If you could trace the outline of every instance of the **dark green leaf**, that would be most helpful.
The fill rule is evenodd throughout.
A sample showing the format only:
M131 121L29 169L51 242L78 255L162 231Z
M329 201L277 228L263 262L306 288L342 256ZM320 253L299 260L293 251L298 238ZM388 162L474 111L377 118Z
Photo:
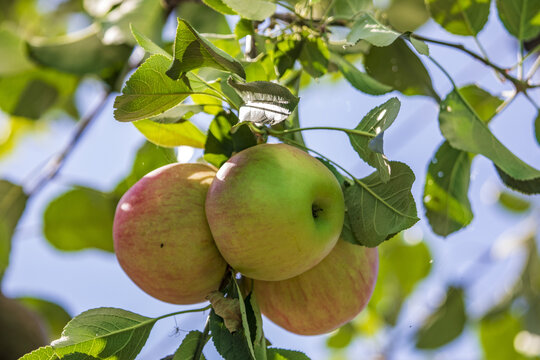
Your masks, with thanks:
M417 284L429 274L431 266L431 255L425 243L421 241L413 245L407 243L403 240L403 236L398 236L390 241L384 242L378 247L379 251L379 270L377 284L374 290L372 297L368 306L388 324L395 326L403 303L416 287Z
M393 43L401 34L378 22L373 16L368 13L365 13L358 18L353 25L350 32L347 36L347 42L351 44L356 44L359 40L364 40L378 47L384 47Z
M428 45L424 42L418 39L413 36L409 35L408 39L413 46L416 50L419 53L423 55L429 56L429 49Z
M471 164L473 156L466 152L452 148L448 142L444 142L439 148L429 165L425 184L423 201L427 217L433 231L437 234L442 236L446 236L468 225L472 220L473 216L468 196Z
M501 191L499 194L498 199L499 204L509 211L517 213L521 213L526 212L531 208L531 204L528 200L505 191Z
M442 346L450 342L459 336L462 332L465 326L467 319L465 308L463 289L460 288L450 287L447 291L446 297L443 303L438 307L436 311L427 318L422 327L418 332L416 336L416 346L421 349L434 349Z
M359 12L367 10L373 6L372 0L335 0L332 11L335 18L342 19L349 19L355 17Z
M262 343L261 341L262 329L258 329L256 324L251 324L248 320L247 309L246 311L247 306L245 305L249 305L252 313L253 309L251 307L250 298L252 297L247 298L248 304L245 303L242 293L242 291L239 286L235 279L233 279L236 288L236 292L239 294L238 301L240 309L242 324L243 332L248 345L249 351L253 360L266 360L266 348L264 342L264 336L262 336ZM255 337L258 335L257 341L259 344L263 343L263 349L262 358L257 356L256 356L254 348ZM258 334L251 334L252 328L256 328L255 330L259 332Z
M237 128L235 133L231 134L231 128L236 124L238 120L234 114L226 112L221 112L215 116L210 125L205 145L204 159L218 168L232 156L234 152L238 152L246 148L257 144L256 139L247 126L241 126Z
M247 83L239 83L229 77L228 84L234 88L243 101L243 105L240 107L239 116L240 121L249 121L258 124L267 124L274 125L287 119L296 107L300 99L293 95L287 88L276 83L262 81L258 81Z
M114 115L116 120L121 121L130 121L147 119L157 115L161 114L177 105L190 95L192 92L182 80L171 80L165 73L170 65L170 61L167 57L160 55L152 55L133 73L122 90L122 94L117 96L114 104L115 110Z
M253 20L257 20L262 21L271 16L275 12L276 8L276 4L270 1L260 0L222 0L225 4L243 18Z
M479 330L480 340L485 358L491 360L524 360L528 358L516 351L514 344L514 340L517 334L524 329L521 321L507 310L503 312L491 315L483 318L480 323Z
M439 23L444 28L451 33L459 35L471 36L475 36L482 30L488 19L491 1L481 0L425 0L433 19Z
M514 36L519 40L528 40L533 38L540 33L540 23L539 19L540 9L540 2L536 0L496 0L499 17L503 24L510 34Z
M382 135L391 125L397 116L400 108L400 101L396 98L392 98L381 105L376 107L369 112L354 129L372 134L372 138L362 135L348 134L351 144L360 157L370 165L376 168L380 176L380 180L384 183L388 182L391 174L390 167L388 160L382 151ZM374 139L379 139L380 144L372 143Z
M92 248L113 252L112 226L116 205L116 199L110 195L87 187L80 187L63 194L49 203L44 214L44 234L46 238L55 248L65 251L74 251Z
M310 360L308 356L301 352L297 351L283 349L273 348L268 348L267 351L267 359L270 360Z
M330 54L324 41L319 37L308 37L303 39L301 50L299 56L300 64L301 62L303 68L308 74L314 78L318 78L324 75L328 71L328 67Z
M42 347L32 352L25 355L18 360L59 360L59 358L55 353L52 347L50 346L45 346L47 347Z
M67 323L71 320L71 316L66 311L66 310L59 305L55 303L42 299L30 297L23 297L16 299L20 302L37 313L47 326L47 332L51 341L60 337L63 329Z
M173 360L200 360L194 358L196 353L199 342L204 341L200 338L204 335L199 331L190 331L185 337L182 342L180 346L176 351L172 359ZM200 358L204 360L204 355Z
M167 73L171 78L176 79L186 72L203 67L209 67L228 72L234 73L245 79L245 72L242 66L239 62L204 38L192 27L184 20L178 18L178 24L173 53L174 57L173 63Z
M234 29L234 32L236 36L237 40L239 40L243 38L248 35L255 35L253 23L251 20L244 19L240 19L236 25Z
M176 157L174 153L174 150L161 147L148 142L145 142L139 149L136 154L130 174L117 185L113 193L117 200L132 186L145 175L151 171L165 165L176 162Z
M20 95L18 102L13 110L12 115L16 116L25 117L31 119L38 119L50 108L56 103L59 94L56 88L48 83L39 79L34 79L26 84L26 86Z
M374 247L395 234L412 226L418 221L415 203L411 193L411 188L415 178L414 174L407 165L397 162L390 162L391 174L390 180L386 183L382 182L378 173L376 172L362 179L351 186L346 187L344 191L345 201L347 209L345 223L351 230L354 237L354 243L370 247Z
M165 147L190 146L198 148L203 148L205 143L206 137L202 131L197 128L194 124L188 121L181 121L177 123L161 123L150 120L141 120L133 122L133 125L151 142L157 145Z
M275 48L273 54L273 59L275 70L279 78L283 76L287 70L292 69L302 50L302 41L293 36L286 36L281 40L276 43Z
M266 360L267 341L264 335L262 317L261 312L255 297L255 293L250 293L245 300L247 326L249 326L251 336L251 340L253 344L255 357L258 360Z
M403 40L399 39L390 45L385 47L371 47L368 53L365 57L364 64L367 73L377 80L401 92L406 95L425 95L430 96L437 100L440 100L432 85L431 79L426 69L418 57L411 50Z
M441 104L439 116L439 123L442 134L449 142L451 146L457 149L483 155L490 159L497 167L500 176L507 185L517 190L529 193L540 193L540 171L530 166L517 157L494 136L484 122L475 114L464 100L456 91L452 91Z
M223 14L230 15L236 15L236 12L234 11L221 0L203 0L203 1L206 5Z
M135 26L131 25L131 30L132 34L139 46L140 46L148 53L152 55L159 54L164 56L171 60L173 59L172 55L167 52L138 30Z
M65 72L80 75L95 73L99 74L102 71L108 68L120 68L124 65L132 50L130 46L124 45L104 45L102 41L99 37L100 28L94 25L79 33L58 38L40 39L36 39L32 40L28 47L31 58L39 64Z
M331 57L331 61L337 65L340 71L353 87L365 93L372 95L382 95L392 90L391 87L381 83L367 74L358 69L344 58L332 52Z
M124 360L130 360L135 358L144 345L154 324L158 320L139 315L125 310L113 308L99 308L86 311L72 319L64 329L61 338L51 344L57 354L61 357L75 352L81 355L72 357L76 359L88 359L87 355L91 356L90 359L107 359L112 357Z
M4 274L5 270L8 266L11 248L11 240L17 224L24 211L28 197L24 192L22 187L5 180L0 180L0 282Z
M356 334L355 328L352 324L348 323L343 326L339 328L339 330L328 338L326 342L327 346L331 348L338 349L342 349L347 347L351 342Z
M210 314L210 330L214 344L219 354L224 357L225 360L252 359L248 346L246 337L244 335L243 331L237 331L232 333L226 328L222 318L215 314L216 313L212 310Z

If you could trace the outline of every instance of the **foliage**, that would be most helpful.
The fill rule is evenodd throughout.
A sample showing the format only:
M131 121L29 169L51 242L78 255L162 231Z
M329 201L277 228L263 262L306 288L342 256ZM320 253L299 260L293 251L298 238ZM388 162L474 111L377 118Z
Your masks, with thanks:
M71 141L32 182L33 186L0 179L0 281L8 267L12 240L28 202L59 173L62 164L78 143L85 129L113 96L115 120L130 123L148 140L137 152L131 172L108 192L77 184L48 203L43 215L43 235L57 251L72 252L91 248L112 252L112 223L115 207L122 194L148 171L175 161L175 147L186 146L201 149L202 160L219 167L235 153L273 138L316 154L341 183L347 208L342 238L359 246L379 247L381 261L378 283L369 307L357 318L327 338L328 348L340 352L359 338L383 337L396 332L416 287L431 273L430 252L423 242L408 245L401 233L420 220L413 194L414 181L424 182L422 207L432 232L445 238L475 222L469 195L474 158L479 155L492 164L507 190L499 191L498 204L518 216L533 216L538 209L534 202L512 190L529 195L540 194L540 171L523 161L495 136L490 127L493 120L519 95L539 109L532 96L539 86L533 76L539 65L538 48L526 52L525 48L540 37L540 2L531 0L392 0L382 9L372 0L240 0L164 1L144 0L66 1L45 12L35 0L0 1L0 52L7 55L0 58L0 124L7 134L0 134L0 157L22 145L23 135L64 117L81 118ZM520 282L516 281L509 295L485 314L475 318L468 311L469 284L445 284L446 296L410 334L418 351L438 349L460 337L465 330L475 331L486 359L528 358L540 355L523 345L540 334L540 259L533 233L518 242L526 257ZM115 308L91 309L75 317L64 327L70 316L61 307L42 299L26 297L19 301L40 314L55 342L26 355L21 359L134 359L141 350L155 322L179 312L152 318ZM271 347L263 334L261 314L253 294L243 294L233 274L228 274L223 287L212 298L208 323L203 331L189 331L170 359L204 359L203 349L210 340L224 359L287 360L308 359L302 352ZM423 96L439 108L438 124L444 140L437 149L421 148L433 154L425 179L419 179L407 164L386 157L383 138L394 122L400 122L399 111L408 96ZM392 96L372 109L365 108L364 115L355 128L340 128L331 123L302 128L298 109L304 87L325 77L343 79L365 96L379 96L392 92ZM512 95L502 97L473 84L459 87L431 54L429 46L442 45L478 60L512 87ZM376 171L362 178L305 144L302 133L314 130L339 131L347 135L354 154ZM502 68L486 56L478 37L490 17L516 41L520 60L513 68ZM414 31L429 18L454 36L472 37L481 50L479 54L460 44L421 36ZM78 89L89 79L98 82L106 96L91 114L81 117L75 100ZM441 69L452 88L442 95L425 65L429 63ZM172 44L161 35L167 19L177 20L177 30ZM76 32L69 32L73 15L84 18L85 27ZM540 144L540 112L531 122L531 132Z

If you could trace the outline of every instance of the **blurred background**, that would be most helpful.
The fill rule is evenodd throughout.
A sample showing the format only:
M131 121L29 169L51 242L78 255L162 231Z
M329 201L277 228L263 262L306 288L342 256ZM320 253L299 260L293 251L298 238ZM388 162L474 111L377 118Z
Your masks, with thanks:
M335 73L307 81L300 91L299 117L302 126L334 126L354 128L369 110L396 95L403 103L394 125L386 132L385 153L389 159L408 163L417 177L412 189L421 220L415 226L380 246L380 275L371 304L355 320L334 333L323 336L304 337L291 334L265 320L265 336L277 347L303 351L312 359L523 359L540 357L540 262L537 236L540 217L540 196L523 196L504 187L492 163L480 155L473 158L469 194L474 219L469 226L444 238L433 233L424 213L424 189L427 170L436 150L444 141L438 126L439 104L431 97L421 95L407 96L397 90L381 96L364 95ZM13 233L9 261L1 285L2 294L11 298L27 298L27 305L46 313L52 334L66 316L51 304L32 305L32 298L43 299L59 305L71 316L96 307L118 307L153 318L183 308L158 301L138 289L122 271L111 251L112 201L119 183L128 177L136 177L176 156L180 162L195 161L203 155L202 150L183 146L169 151L149 143L132 124L116 122L113 117L113 91L73 148L56 177L39 185L53 158L64 151L83 120L91 115L106 94L114 76L127 69L117 65L86 73L37 67L7 51L9 44L24 39L61 36L88 29L98 18L111 40L105 50L126 62L135 41L124 38L123 23L115 22L114 12L126 4L108 8L104 0L91 7L87 1L9 0L0 3L0 177L33 192ZM219 14L196 2L184 2L163 21L161 9L144 1L124 1L139 9L128 22L137 22L138 30L168 45L174 38L177 15L187 19L202 33L230 33L239 17L227 16L225 23ZM536 168L540 168L540 149L534 133L534 122L539 110L520 93L490 124L491 131L516 155ZM490 69L457 49L430 44L431 55L451 74L459 87L474 84L503 101L512 96L513 88ZM461 44L478 52L475 38L451 34L429 16L423 1L375 1L378 11L385 11L393 25L433 39ZM173 353L189 330L202 329L207 314L188 314L158 321L138 359L159 359ZM359 159L343 133L326 131L305 131L304 136L307 146L324 154L361 178L374 171ZM477 37L489 58L505 69L518 63L519 44L500 23L494 1L487 23ZM435 65L422 58L436 93L443 99L453 86ZM70 52L66 67L78 68L72 63L86 62L85 52ZM199 113L192 120L204 131L212 117ZM208 359L221 358L210 343L204 351ZM528 91L533 101L540 105L540 89ZM538 52L524 62L526 70L534 65ZM540 75L535 74L531 82L540 83ZM90 37L86 47L94 46ZM395 77L403 76L401 68Z

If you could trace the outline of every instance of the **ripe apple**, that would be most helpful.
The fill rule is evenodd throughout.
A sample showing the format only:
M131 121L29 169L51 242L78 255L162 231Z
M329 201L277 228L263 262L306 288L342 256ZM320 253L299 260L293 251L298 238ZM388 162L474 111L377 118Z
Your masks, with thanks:
M252 284L254 292L262 313L273 322L291 332L302 335L316 335L330 332L351 320L366 306L372 294L376 280L378 269L378 253L376 248L370 248L352 244L340 239L329 255L313 268L302 274L293 278L281 281L272 282L255 280ZM250 282L248 278L244 283L249 287Z
M176 304L191 304L205 301L205 296L213 290L217 290L225 273L227 265L215 245L205 215L204 204L207 192L216 172L215 168L202 164L182 164L176 163L164 166L151 172L143 177L124 194L117 206L113 227L114 248L120 265L129 277L143 290L157 299Z
M49 342L45 326L40 317L35 313L17 301L6 297L0 293L0 347L1 353L0 358L5 359L18 359L25 354L45 345Z
M263 144L246 149L233 156L220 169L208 192L206 203L206 212L211 231L221 254L232 267L246 276L255 279L276 281L294 277L313 267L323 259L335 245L341 232L344 218L344 200L340 186L334 175L320 162L303 151L285 144Z

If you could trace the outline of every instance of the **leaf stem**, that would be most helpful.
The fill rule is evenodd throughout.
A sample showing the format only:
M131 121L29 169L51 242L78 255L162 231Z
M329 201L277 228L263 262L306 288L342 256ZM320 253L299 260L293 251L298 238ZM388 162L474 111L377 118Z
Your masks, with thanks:
M184 310L167 314L159 316L159 317L153 319L156 321L169 317L177 315L181 315L183 314L197 312L202 312L211 309L211 305L207 305L206 307L194 309Z
M367 137L372 138L376 137L376 134L364 131L352 129L343 128L335 127L327 127L324 126L320 127L311 127L297 128L282 130L283 131L271 129L267 129L268 134L274 136L278 136L296 132L307 130L328 130L341 131L350 134L354 135L358 135Z
M212 86L204 79L197 74L193 72L191 72L192 75L205 84L207 88L215 92L221 100L227 102L230 106L236 110L238 110L238 109L229 97L221 91L217 89ZM211 94L205 93L203 93L209 95Z

